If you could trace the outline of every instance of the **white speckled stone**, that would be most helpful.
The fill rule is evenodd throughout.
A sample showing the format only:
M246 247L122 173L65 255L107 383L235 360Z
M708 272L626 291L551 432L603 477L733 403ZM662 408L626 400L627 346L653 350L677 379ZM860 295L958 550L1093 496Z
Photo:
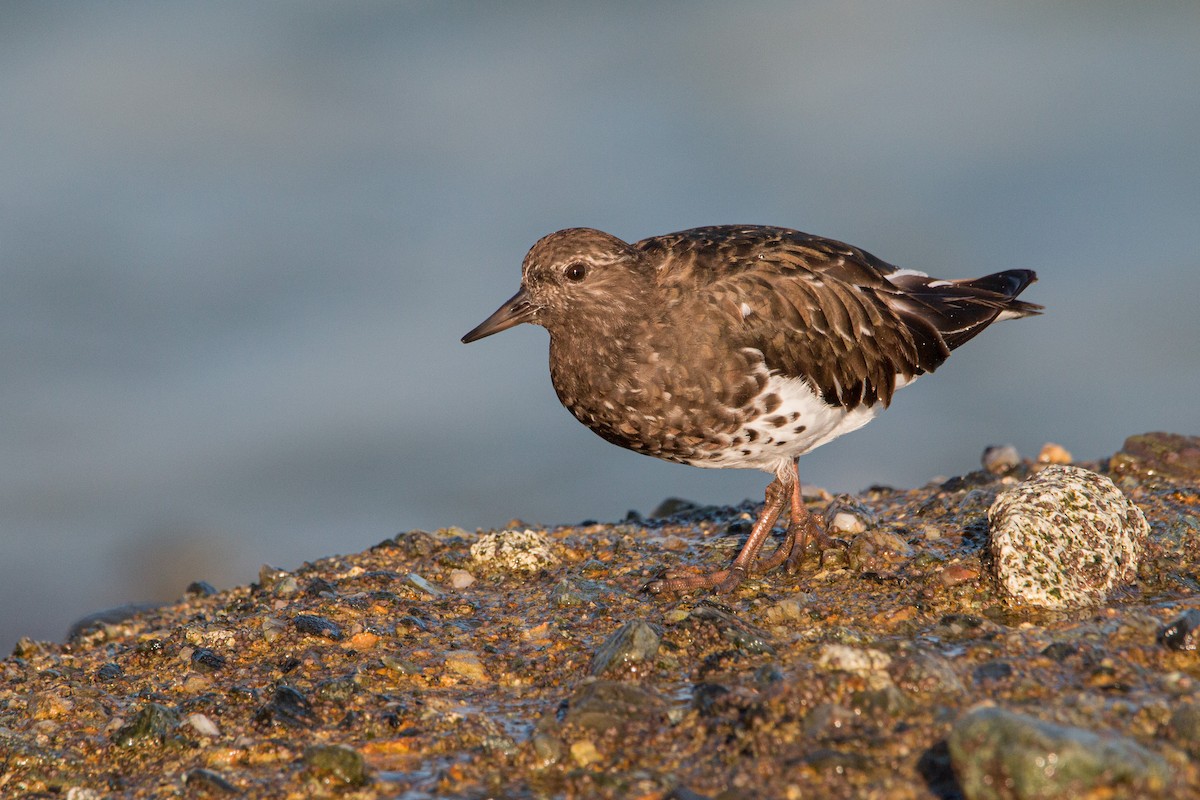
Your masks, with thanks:
M527 529L522 531L510 530L491 532L480 537L470 548L471 556L476 563L496 571L535 572L558 563L558 558L552 551L549 538L542 533Z
M1133 581L1149 527L1141 511L1106 477L1079 467L1052 465L999 496L989 509L990 547L996 577L1010 602L1060 609L1103 604L1110 589Z

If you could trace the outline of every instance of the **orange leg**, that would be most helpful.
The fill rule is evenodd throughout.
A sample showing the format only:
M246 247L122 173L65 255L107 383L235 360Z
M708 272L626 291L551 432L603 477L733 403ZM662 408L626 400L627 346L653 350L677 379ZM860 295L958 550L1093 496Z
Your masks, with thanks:
M765 573L785 563L788 573L794 573L799 569L810 535L823 541L827 538L817 521L804 506L801 494L797 465L794 459L788 474L778 474L766 490L764 506L745 544L728 569L697 575L669 575L646 584L644 590L653 594L693 591L699 589L713 588L717 593L731 593L750 573ZM769 558L758 561L760 552L783 509L785 502L790 499L790 522L784 539Z

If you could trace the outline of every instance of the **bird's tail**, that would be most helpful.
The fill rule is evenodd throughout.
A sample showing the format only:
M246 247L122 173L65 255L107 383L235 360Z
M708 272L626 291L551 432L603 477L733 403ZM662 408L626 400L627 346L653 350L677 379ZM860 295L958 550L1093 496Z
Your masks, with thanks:
M930 325L937 330L949 351L968 341L993 322L1039 314L1044 307L1015 299L1023 290L1037 279L1033 270L1013 269L970 280L939 280L917 275L906 275L892 281L905 290L899 302L893 301L893 306L905 317L910 316L924 325Z

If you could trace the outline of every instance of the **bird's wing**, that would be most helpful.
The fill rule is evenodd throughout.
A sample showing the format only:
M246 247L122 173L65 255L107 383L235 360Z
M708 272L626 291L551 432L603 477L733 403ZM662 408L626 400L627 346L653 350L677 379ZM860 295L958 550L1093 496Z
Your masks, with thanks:
M662 246L667 255L659 271L659 280L685 302L698 302L707 308L704 313L719 318L729 340L762 352L766 366L775 373L808 380L827 402L849 408L890 401L898 381L935 369L949 355L949 348L933 321L920 312L919 304L901 302L903 292L886 277L901 271L857 248L833 240L780 228L722 226L682 232L651 240L650 253Z

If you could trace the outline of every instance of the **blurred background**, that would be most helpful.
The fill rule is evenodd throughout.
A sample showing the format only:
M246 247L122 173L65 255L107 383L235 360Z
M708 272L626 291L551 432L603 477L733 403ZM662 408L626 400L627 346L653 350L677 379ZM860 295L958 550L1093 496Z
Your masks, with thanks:
M846 240L898 265L966 278L1012 267L1035 268L1042 278L1025 296L1049 308L1044 317L996 326L910 389L874 424L802 459L802 480L834 490L913 485L974 469L986 444L1014 443L1027 458L1053 440L1080 458L1107 457L1131 434L1157 429L1196 434L1200 393L1200 3L771 3L150 3L5 2L0 14L0 653L22 635L60 640L72 620L111 604L179 596L197 578L223 588L254 579L262 562L288 568L330 554L357 551L405 529L615 520L673 495L711 504L762 498L763 473L699 470L644 458L602 442L560 408L548 379L546 332L527 326L467 347L458 338L516 290L522 256L539 236L565 226L596 226L629 240L700 225L743 222L787 226Z

